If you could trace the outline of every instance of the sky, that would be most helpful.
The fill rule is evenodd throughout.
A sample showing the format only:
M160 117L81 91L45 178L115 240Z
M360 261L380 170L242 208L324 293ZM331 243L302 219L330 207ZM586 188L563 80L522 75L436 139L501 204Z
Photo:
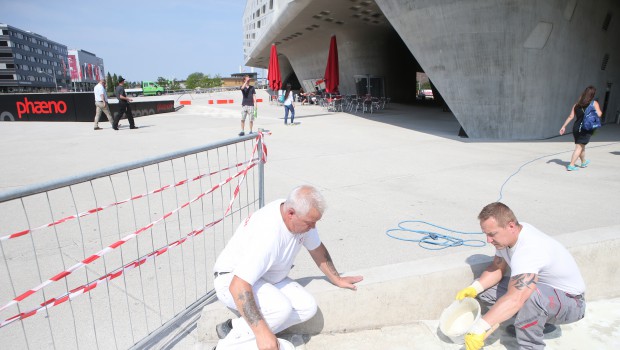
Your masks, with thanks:
M241 70L250 71L244 66L242 18L247 0L107 0L103 1L81 0L0 0L0 22L25 30L37 33L70 49L80 49L90 52L103 59L106 73L121 75L130 81L153 81L160 77L183 80L190 74L195 72L226 77Z

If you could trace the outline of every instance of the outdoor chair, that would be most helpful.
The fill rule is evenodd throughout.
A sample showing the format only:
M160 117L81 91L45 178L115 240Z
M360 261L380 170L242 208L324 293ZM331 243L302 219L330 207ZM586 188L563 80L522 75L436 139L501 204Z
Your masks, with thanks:
M380 110L382 105L381 100L378 98L374 97L372 98L371 99L371 112L372 114L373 110Z
M362 108L362 99L360 98L353 98L351 102L349 108L349 112L353 112L353 109L355 109L355 113L357 113L358 109Z
M364 99L362 105L362 113L364 113L368 112L372 114L373 112L373 103L372 99Z

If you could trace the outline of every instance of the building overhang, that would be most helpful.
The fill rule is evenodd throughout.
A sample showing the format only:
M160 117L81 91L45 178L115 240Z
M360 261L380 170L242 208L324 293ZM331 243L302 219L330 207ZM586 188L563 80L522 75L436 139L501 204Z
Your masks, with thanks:
M312 47L327 47L330 43L325 39L335 35L344 34L344 36L366 36L373 37L392 30L391 26L379 8L375 1L358 1L306 0L295 0L287 3L281 2L282 7L275 10L273 22L260 33L260 37L256 38L249 53L245 64L252 67L267 68L269 63L270 48L273 43L277 45L279 54L285 54L289 50L300 45Z

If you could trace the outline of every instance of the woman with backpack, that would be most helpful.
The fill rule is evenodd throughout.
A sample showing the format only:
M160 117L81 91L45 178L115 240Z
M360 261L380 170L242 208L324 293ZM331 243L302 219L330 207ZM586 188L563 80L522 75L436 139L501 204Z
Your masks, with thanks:
M284 95L284 101L283 103L285 111L285 125L288 125L288 118L289 110L291 113L291 125L294 125L294 118L295 114L294 103L294 95L291 89L291 85L290 83L286 85L286 91Z
M579 98L576 104L574 104L568 117L559 131L560 135L565 134L565 129L572 119L576 118L573 125L573 133L575 145L575 149L572 155L570 163L567 167L567 171L574 171L580 169L575 164L578 158L581 160L581 168L587 167L590 161L585 158L585 150L586 146L589 142L590 138L594 131L593 129L587 130L582 125L587 112L593 108L598 118L602 117L602 112L597 101L594 101L594 97L596 92L596 88L592 86L588 86L583 92Z

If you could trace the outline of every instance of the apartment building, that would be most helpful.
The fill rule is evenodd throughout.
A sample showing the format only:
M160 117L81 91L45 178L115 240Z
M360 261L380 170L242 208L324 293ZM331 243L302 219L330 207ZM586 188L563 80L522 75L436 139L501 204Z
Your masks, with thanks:
M0 24L0 92L30 92L61 91L70 88L70 80L67 53L67 46L51 40L39 34L24 30L5 24Z

